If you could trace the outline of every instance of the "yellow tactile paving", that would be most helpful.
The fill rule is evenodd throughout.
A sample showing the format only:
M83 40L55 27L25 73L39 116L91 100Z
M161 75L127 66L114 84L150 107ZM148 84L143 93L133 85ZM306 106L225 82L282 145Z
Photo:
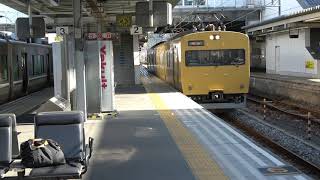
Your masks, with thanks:
M222 170L216 162L214 162L210 156L197 141L193 135L185 128L177 118L173 111L169 110L162 110L165 109L169 109L165 103L161 98L159 94L153 93L152 88L150 84L144 84L149 94L149 96L160 115L162 120L163 120L171 135L188 164L194 175L198 180L223 180L230 179L226 176L225 176Z

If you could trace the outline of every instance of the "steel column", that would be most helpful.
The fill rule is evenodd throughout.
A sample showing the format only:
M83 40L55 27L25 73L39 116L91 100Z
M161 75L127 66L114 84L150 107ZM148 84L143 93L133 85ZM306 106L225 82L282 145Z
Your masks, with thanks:
M32 21L32 11L31 0L29 0L27 1L28 9L29 22L30 34L30 43L32 43L33 32Z
M134 66L135 80L135 84L141 84L140 79L140 59L139 42L139 35L133 35L133 50Z
M82 25L81 8L81 1L77 0L73 0L73 6L74 28L74 43L75 41L74 50L74 59L76 71L76 105L75 109L83 112L86 119L87 115L86 94L85 73L85 67L83 47Z
M61 92L62 97L66 99L69 103L70 101L70 83L69 78L70 80L69 65L69 61L72 60L68 58L68 52L69 54L68 47L68 39L66 34L64 34L63 37L62 52L63 50L63 57L61 57L61 67L62 73Z

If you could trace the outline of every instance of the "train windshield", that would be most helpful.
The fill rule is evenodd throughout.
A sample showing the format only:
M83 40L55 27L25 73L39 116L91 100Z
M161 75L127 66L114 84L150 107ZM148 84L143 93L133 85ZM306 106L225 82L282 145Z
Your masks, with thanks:
M245 50L243 49L224 49L222 50L194 50L186 51L186 65L189 66L215 66L234 65L241 65L245 64Z

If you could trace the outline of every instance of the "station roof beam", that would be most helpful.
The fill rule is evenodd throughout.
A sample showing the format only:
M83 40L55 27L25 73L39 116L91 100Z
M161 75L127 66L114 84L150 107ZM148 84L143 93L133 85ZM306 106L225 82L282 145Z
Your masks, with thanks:
M141 2L141 0L83 0L82 7L82 11L83 25L87 24L99 22L116 23L116 17L119 15L126 15L135 16L136 12L135 13L136 8L135 7L137 2ZM72 25L73 21L73 15L72 0L30 0L31 5L32 9L32 14L35 16L41 16L45 17L47 25L54 25L59 26L68 25ZM26 0L4 0L0 2L14 9L23 13L28 14L28 8ZM168 0L168 2L175 6L179 0Z

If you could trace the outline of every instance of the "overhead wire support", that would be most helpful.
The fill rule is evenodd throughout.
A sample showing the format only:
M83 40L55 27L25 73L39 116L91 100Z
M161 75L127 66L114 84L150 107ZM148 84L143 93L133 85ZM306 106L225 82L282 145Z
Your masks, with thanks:
M226 25L230 24L236 21L246 17L251 14L260 10L262 9L256 9L252 11L247 13L244 15L234 19L234 20L231 21L225 24ZM265 5L264 6L264 7L268 7L268 5L270 5L274 3L275 2L271 2Z

